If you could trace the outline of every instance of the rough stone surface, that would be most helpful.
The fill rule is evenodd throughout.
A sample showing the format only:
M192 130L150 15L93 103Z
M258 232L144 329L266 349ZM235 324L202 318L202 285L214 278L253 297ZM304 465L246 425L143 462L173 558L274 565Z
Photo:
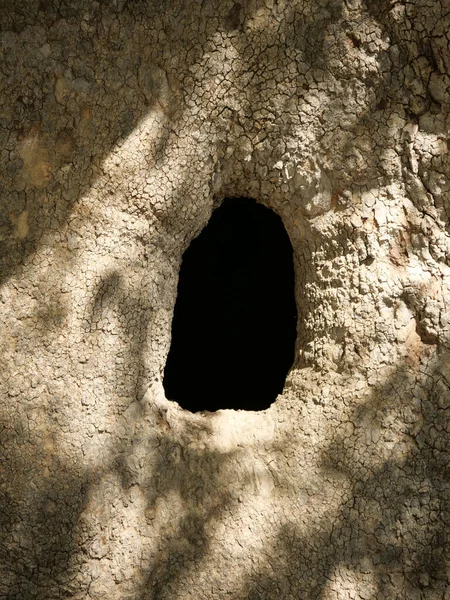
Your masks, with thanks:
M4 0L1 10L0 203L0 307L2 365L0 407L0 599L216 600L450 599L450 529L449 434L450 392L450 1L446 0L214 0L173 1ZM282 393L268 411L191 414L165 399L161 381L167 352L181 256L224 196L253 197L281 215L294 247L299 318L296 361Z

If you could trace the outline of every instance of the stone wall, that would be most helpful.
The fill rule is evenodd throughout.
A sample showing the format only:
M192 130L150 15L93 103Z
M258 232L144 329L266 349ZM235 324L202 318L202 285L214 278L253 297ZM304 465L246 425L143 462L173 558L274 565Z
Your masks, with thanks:
M1 11L0 200L0 305L2 362L0 408L0 599L216 600L450 599L449 449L450 373L450 0L191 0L113 0L109 1L5 0ZM294 247L298 314L296 360L278 400L264 412L221 411L194 415L165 399L162 381L182 254L225 196L252 197L280 214Z

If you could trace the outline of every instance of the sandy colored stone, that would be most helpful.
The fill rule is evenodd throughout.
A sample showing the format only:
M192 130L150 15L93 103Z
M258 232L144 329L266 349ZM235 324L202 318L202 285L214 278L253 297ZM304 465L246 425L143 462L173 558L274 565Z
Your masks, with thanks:
M0 380L0 599L217 600L377 600L384 598L443 600L449 589L450 234L449 49L450 13L447 1L280 0L164 2L132 1L63 3L7 0L1 10L0 187L0 306L2 369ZM226 197L253 197L279 214L293 243L298 311L296 358L282 393L267 411L191 414L165 398L162 382L182 254L221 201Z

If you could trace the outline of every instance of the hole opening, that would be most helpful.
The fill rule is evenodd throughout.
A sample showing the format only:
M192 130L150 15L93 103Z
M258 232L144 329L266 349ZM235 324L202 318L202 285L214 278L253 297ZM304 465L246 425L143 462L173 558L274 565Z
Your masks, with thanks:
M184 253L179 276L177 296L172 325L172 341L165 368L163 383L167 398L178 402L184 408L193 412L226 409L263 410L269 407L282 391L287 374L294 361L297 315L295 296L295 283L292 246L281 219L276 213L253 200L244 198L227 198L213 213L208 223Z

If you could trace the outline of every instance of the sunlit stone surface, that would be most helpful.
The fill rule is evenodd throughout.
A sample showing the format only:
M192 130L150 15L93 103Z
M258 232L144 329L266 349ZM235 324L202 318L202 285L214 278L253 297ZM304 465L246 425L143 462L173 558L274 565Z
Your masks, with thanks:
M114 0L110 2L3 1L1 15L0 180L0 306L2 370L0 404L0 599L144 600L314 600L447 599L449 587L449 428L450 386L449 132L450 14L447 1L279 0L160 2ZM279 215L292 242L298 315L295 357L281 395L264 411L220 410L209 414L191 413L165 397L163 382L182 255L207 224L215 207L226 197L251 198Z

